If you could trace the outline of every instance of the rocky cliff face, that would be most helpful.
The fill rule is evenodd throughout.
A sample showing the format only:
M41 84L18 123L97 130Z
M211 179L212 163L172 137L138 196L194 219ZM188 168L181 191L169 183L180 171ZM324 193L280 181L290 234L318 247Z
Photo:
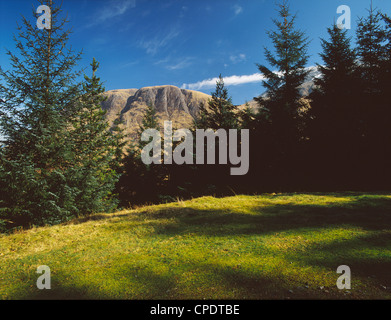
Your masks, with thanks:
M102 103L102 108L107 111L107 119L111 125L117 119L121 119L126 133L132 141L136 137L136 133L141 123L143 115L148 105L151 104L156 108L158 117L162 125L165 120L172 120L174 128L185 128L190 126L198 110L201 103L207 103L210 97L209 95L200 92L182 89L172 86L158 86L154 87L147 87L140 89L132 89L114 90L103 93L108 99Z

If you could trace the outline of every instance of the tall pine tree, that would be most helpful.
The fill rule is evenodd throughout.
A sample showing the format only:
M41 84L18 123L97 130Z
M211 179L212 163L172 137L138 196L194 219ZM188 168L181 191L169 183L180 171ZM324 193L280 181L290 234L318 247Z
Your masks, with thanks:
M309 155L311 159L309 166L317 173L313 182L325 186L336 186L337 182L346 184L352 178L352 174L348 175L353 166L354 155L357 154L357 144L359 137L358 127L359 123L356 112L357 81L355 76L357 67L355 50L351 48L351 39L347 36L348 30L341 30L335 23L332 27L328 28L329 40L321 39L321 44L323 51L320 55L324 63L316 65L320 75L315 81L315 87L310 96L311 101L310 118L308 125L309 147Z
M195 119L194 126L199 129L227 129L225 130L233 129L237 129L241 126L238 117L238 108L232 104L232 100L228 93L228 89L225 87L224 80L221 73L216 83L216 88L214 92L212 92L212 96L207 105L201 104L200 107L199 113Z
M391 120L390 113L390 102L385 99L389 90L384 84L385 67L388 55L386 41L386 32L383 25L380 12L373 8L372 2L367 17L359 19L357 30L357 50L359 63L358 74L360 78L360 82L358 88L359 103L357 105L357 112L359 115L361 124L359 129L361 134L360 148L361 152L358 156L360 160L361 178L366 184L375 187L382 180L389 175L389 164L390 156L389 152L390 136L389 124Z
M215 91L211 93L211 98L206 105L201 103L198 115L195 117L193 125L193 135L195 136L196 130L222 130L227 134L227 143L230 143L228 134L230 129L241 129L242 122L240 117L245 114L240 112L239 108L232 103L232 99L229 95L221 73L216 83ZM231 188L229 185L234 179L230 174L229 165L220 164L220 159L218 158L221 141L216 137L215 153L216 157L216 164L209 164L197 165L186 168L185 172L181 172L180 176L187 176L187 185L191 185L193 190L200 194L208 193L212 192L217 195L232 194ZM205 146L204 153L205 157L209 151ZM198 181L190 181L191 178ZM228 145L222 147L227 149ZM242 142L237 141L238 145ZM194 141L194 149L195 147L195 139Z
M7 51L12 69L8 71L1 70L0 75L5 83L0 88L2 117L1 126L5 139L1 154L2 174L6 186L5 195L6 217L15 224L42 223L53 223L61 221L78 214L74 201L77 190L69 186L67 179L67 172L73 166L72 147L69 137L69 118L74 116L81 89L80 83L76 81L81 72L74 70L81 56L66 46L70 31L62 31L67 21L60 17L61 10L49 0L39 2L51 8L51 28L41 30L36 27L37 14L33 11L34 21L32 22L23 17L23 25L18 27L19 35L14 37L18 54Z
M79 110L72 122L71 137L73 140L75 161L78 165L74 167L74 182L79 191L76 198L78 209L81 214L85 214L109 211L116 207L116 200L112 192L119 177L118 169L122 151L124 146L123 140L122 131L113 130L109 130L109 125L105 117L106 111L102 110L101 103L106 99L102 94L105 90L99 78L96 74L99 64L94 58L91 64L92 70L92 77L84 76L83 91L80 99Z
M301 131L302 123L301 110L306 106L303 102L299 87L304 83L309 72L306 68L308 59L307 48L309 43L303 32L295 28L296 16L291 14L287 0L278 5L278 13L279 19L272 19L277 30L267 32L274 46L274 53L265 47L265 56L273 70L264 65L258 65L258 69L266 79L263 84L266 90L265 94L254 99L259 103L260 111L258 117L258 128L257 137L251 140L258 140L258 147L255 153L256 158L252 162L260 164L260 169L267 175L274 175L269 178L278 181L279 177L285 181L281 184L287 186L289 181L293 181L298 171L299 159L299 142L301 138ZM258 179L267 179L263 173Z
M164 192L164 187L166 183L167 170L160 164L153 164L148 165L142 162L141 151L150 141L141 141L141 136L144 131L148 129L155 129L160 131L160 127L156 111L154 104L150 102L147 106L137 132L137 141L128 147L127 154L123 159L122 174L116 186L116 190L119 195L121 207L128 207L139 204L159 201L159 195Z

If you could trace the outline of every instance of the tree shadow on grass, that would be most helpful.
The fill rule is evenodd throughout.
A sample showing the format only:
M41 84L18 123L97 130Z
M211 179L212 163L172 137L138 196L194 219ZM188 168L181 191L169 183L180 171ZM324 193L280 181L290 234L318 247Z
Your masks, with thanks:
M337 193L333 198L342 198L356 196L348 202L334 203L327 205L314 203L310 204L298 204L293 202L286 204L278 204L268 203L264 205L247 206L252 213L248 214L234 208L230 209L200 209L191 207L191 203L186 207L180 207L176 205L168 205L153 211L147 209L143 211L126 213L116 215L98 214L74 219L66 224L81 224L86 222L112 219L117 218L113 223L122 223L121 217L128 217L141 220L146 219L166 219L175 218L177 222L176 226L171 225L166 227L161 226L157 227L157 232L171 234L186 232L187 227L194 231L215 236L222 236L236 234L255 234L277 232L287 230L344 225L356 226L368 230L376 230L391 229L391 199L387 195L370 198L354 193ZM279 197L286 197L287 195L277 195L269 198L278 200ZM330 193L322 194L316 194L316 196L330 196Z
M152 213L146 211L136 214L139 218L143 217L147 219L167 219L174 218L178 223L167 225L156 225L156 232L160 234L174 235L189 232L205 235L216 236L225 236L239 234L247 235L260 234L267 234L284 231L307 228L322 228L348 225L368 230L380 230L391 229L391 198L384 197L375 199L359 198L347 203L325 205L309 204L275 204L263 206L255 206L251 208L252 214L243 213L237 210L205 209L201 210L189 207L184 208L175 206L169 206Z
M115 216L108 214L93 214L89 215L73 219L73 220L63 223L63 225L77 225L92 221L96 221L105 220L122 217L128 216L128 214L116 214Z
M376 282L379 288L384 286L388 293L391 294L391 254L386 254L382 255L382 253L391 248L391 233L387 232L381 232L376 234L362 235L356 238L342 241L338 240L323 244L318 243L312 247L306 248L305 254L299 255L294 252L287 252L285 255L286 259L298 261L307 265L326 267L332 270L336 270L339 265L348 265L355 276L361 276L362 278L371 279Z
M116 269L114 273L108 273L103 277L99 278L100 283L91 282L82 285L71 280L63 280L68 276L57 271L52 273L51 280L51 289L38 289L35 284L26 282L24 286L19 288L11 294L18 300L124 300L128 299L151 300L168 298L168 294L175 286L175 282L171 275L163 273L159 274L149 269L141 269L135 270L133 265L128 271L119 272ZM78 277L82 278L84 274L76 273L79 271L73 270ZM107 287L104 282L110 282ZM84 279L77 279L78 283ZM120 273L120 279L117 278Z

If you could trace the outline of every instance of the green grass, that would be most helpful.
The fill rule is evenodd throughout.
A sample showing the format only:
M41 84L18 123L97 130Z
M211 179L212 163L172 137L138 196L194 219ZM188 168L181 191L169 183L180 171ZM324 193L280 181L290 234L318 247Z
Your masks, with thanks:
M205 197L187 201L147 207L110 214L100 214L57 226L37 228L0 236L0 299L391 299L391 195L385 194L337 193L333 194L285 194L254 196L239 196L224 198ZM339 276L336 272L338 265L348 265L352 272L352 290L340 290L335 286ZM38 265L48 265L51 270L51 290L38 290L36 286Z

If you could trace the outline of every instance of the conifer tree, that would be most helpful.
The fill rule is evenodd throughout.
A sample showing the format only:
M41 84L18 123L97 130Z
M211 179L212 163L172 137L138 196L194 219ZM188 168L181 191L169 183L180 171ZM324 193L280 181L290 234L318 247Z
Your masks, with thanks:
M140 124L137 133L137 141L128 147L127 154L123 159L122 174L116 187L116 192L118 192L120 200L120 205L124 207L129 207L136 204L151 202L157 202L160 192L164 192L163 187L166 180L164 176L166 171L162 165L151 164L149 165L143 163L141 156L141 151L149 142L141 141L141 136L144 131L148 129L155 129L160 131L160 127L157 116L154 104L149 102Z
M361 139L359 148L361 151L359 155L362 174L362 179L366 184L373 183L377 183L385 179L389 172L390 151L389 153L390 135L389 124L391 120L390 111L390 103L387 99L389 89L386 85L387 64L389 53L387 43L387 34L382 23L381 13L372 7L372 2L368 12L368 16L359 20L356 32L357 37L358 69L358 75L360 79L358 90L359 103L357 105L357 112L360 117L360 129Z
M360 64L359 63L360 70L359 70L363 83L365 93L374 98L374 95L379 94L382 69L382 65L387 55L387 49L384 43L386 39L386 35L383 27L381 24L381 13L373 8L372 3L369 10L368 8L368 16L365 18L360 18L358 22L357 32L357 51Z
M140 137L145 130L149 129L153 129L160 130L160 126L158 121L156 108L152 102L147 103L147 108L142 119L137 135Z
M101 104L106 98L101 94L106 91L96 74L99 64L94 58L91 64L92 70L92 77L84 76L83 90L79 106L79 111L73 121L73 128L70 133L73 139L75 160L77 164L74 171L75 175L75 185L80 190L76 198L79 211L83 214L111 211L116 205L116 198L115 200L112 193L119 176L116 170L119 166L118 162L121 160L121 153L124 146L122 140L123 138L121 130L109 130L109 125L105 117L106 111L102 110Z
M240 116L242 115L237 106L233 105L232 100L228 93L228 89L225 86L224 80L221 73L216 83L215 91L211 93L211 97L207 105L201 104L198 115L195 118L193 124L193 133L198 129L206 130L211 129L215 131L222 129L226 132L228 139L228 133L230 129L241 129L241 121ZM216 194L222 194L227 188L228 183L232 178L229 173L229 166L218 164L219 160L216 159L216 165L199 165L189 166L176 176L185 177L182 182L176 184L186 185L202 194L207 190L212 191ZM216 138L215 150L215 154L218 155L218 151L220 147L220 141ZM209 152L205 146L204 155ZM194 141L194 149L195 147L195 139ZM240 144L240 140L236 143Z
M328 28L329 40L321 39L322 53L319 54L324 63L316 65L320 75L315 81L315 87L310 96L311 102L310 117L308 128L308 134L310 141L310 148L311 160L309 164L318 175L313 178L323 184L327 178L330 183L334 183L348 172L352 165L350 158L355 152L359 133L357 129L359 124L356 115L356 92L357 82L355 76L357 66L355 50L351 48L351 40L347 35L348 30L342 30L335 24ZM324 180L319 179L320 174Z
M228 89L225 87L224 80L221 73L217 82L216 83L216 89L212 94L212 98L208 101L208 105L201 104L200 107L199 113L195 120L194 125L196 128L203 129L215 129L213 130L222 129L236 129L240 126L237 113L238 111L237 107L232 104L232 99L228 95Z
M241 128L246 129L254 130L255 128L255 120L257 115L256 110L252 109L248 103L249 102L246 102L245 107L241 110L238 113L241 124Z
M274 52L265 47L265 57L273 69L269 69L267 66L258 64L258 69L266 79L263 84L266 90L265 94L254 99L259 103L260 111L257 117L258 126L256 136L252 141L257 140L258 146L254 153L255 158L252 162L258 163L261 170L267 175L273 175L273 180L278 182L279 176L286 180L298 170L298 146L301 136L302 119L300 113L304 106L299 87L304 83L309 72L306 68L308 59L307 48L309 43L304 33L295 27L296 15L291 15L287 0L278 5L278 19L273 19L276 30L267 32L274 46ZM257 179L267 180L266 176L258 177Z
M386 40L385 49L386 54L384 64L382 69L383 69L382 89L385 94L385 96L384 100L390 102L391 100L391 90L388 89L391 87L391 17L385 14L382 14L382 18L385 24L385 36Z
M386 51L385 64L383 69L384 81L383 85L385 93L388 93L388 97L390 97L391 95L391 91L386 89L391 87L391 17L385 14L382 14L382 18L385 24L385 34L386 42L385 53Z
M6 51L12 64L9 71L0 70L0 76L3 81L0 87L0 127L4 142L0 152L0 169L2 201L2 218L15 226L37 224L53 224L68 220L74 217L99 210L107 198L111 197L110 190L116 177L109 165L115 165L112 148L108 146L112 140L115 146L117 140L108 133L100 107L102 88L99 80L94 73L92 78L85 77L84 82L79 80L82 70L76 70L77 64L81 58L81 52L76 52L67 44L71 30L64 30L68 21L61 17L61 9L51 0L40 0L38 4L45 5L50 8L50 19L49 28L37 29L38 14L33 10L33 22L23 17L23 25L18 27L18 35L14 37L17 53ZM93 74L96 70L97 63L93 61Z
M23 25L18 27L18 34L14 39L18 53L7 51L11 64L11 70L0 72L3 82L0 86L1 129L5 140L1 154L2 174L6 187L4 194L7 218L16 224L41 223L55 223L73 216L78 213L74 201L77 190L69 185L67 179L67 172L73 166L72 149L69 137L69 120L77 111L76 105L80 94L81 86L77 79L82 73L74 70L81 56L66 45L71 31L63 31L67 21L60 16L61 10L49 0L39 2L51 8L51 28L41 30L36 27L37 14L33 11L34 20L32 22L23 17Z
M382 125L384 128L382 135L383 135L383 145L381 146L383 151L382 155L383 159L383 170L382 175L385 182L384 185L385 187L389 188L389 183L391 180L391 169L389 165L391 161L391 151L389 147L388 147L391 143L391 130L389 125L391 122L391 55L391 17L385 14L381 14L385 25L384 30L386 40L385 44L385 59L382 68L382 77L381 81L382 93L382 97L381 99L383 107L384 113L382 117Z
M263 65L258 65L258 69L267 80L262 83L266 89L266 94L256 99L266 114L267 119L274 125L288 134L292 137L297 137L297 134L292 135L296 129L296 125L297 115L302 105L300 101L301 97L299 87L303 84L309 71L305 68L308 60L307 49L308 45L308 41L303 32L295 29L295 24L296 16L291 15L287 1L283 1L279 6L278 14L281 20L273 19L273 21L278 30L267 32L274 46L275 54L265 47L265 56L270 65L275 68L273 71Z

